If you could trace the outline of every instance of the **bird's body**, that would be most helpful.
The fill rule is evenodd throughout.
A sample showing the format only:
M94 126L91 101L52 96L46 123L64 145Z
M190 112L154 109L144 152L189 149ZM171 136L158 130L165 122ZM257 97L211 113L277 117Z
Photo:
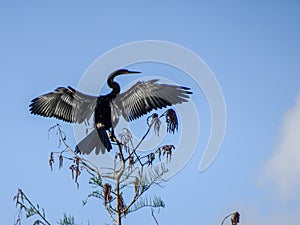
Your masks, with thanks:
M120 69L109 75L107 82L108 86L113 89L108 95L93 96L84 94L70 87L60 87L51 92L33 99L30 105L30 109L31 113L47 117L54 117L67 122L76 123L88 122L91 116L94 114L94 128L76 147L76 151L84 154L88 154L96 148L96 155L100 150L103 154L106 148L109 152L112 147L106 131L112 129L117 123L121 114L128 122L134 120L154 109L157 109L184 102L186 102L192 92L189 91L189 88L174 85L160 84L156 82L159 80L151 80L143 82L139 82L131 87L128 91L120 94L121 89L118 83L114 81L115 77L122 74L140 73L124 69Z
M111 108L111 101L112 99L106 96L99 96L96 104L94 116L94 123L97 128L102 128L106 130L110 129L112 127Z

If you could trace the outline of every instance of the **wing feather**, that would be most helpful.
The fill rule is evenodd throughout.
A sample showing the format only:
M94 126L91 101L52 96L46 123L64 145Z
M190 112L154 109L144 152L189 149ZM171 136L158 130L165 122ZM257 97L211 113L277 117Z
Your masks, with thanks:
M84 94L68 86L67 88L63 87L59 87L52 92L42 95L32 100L30 106L30 112L33 114L42 116L47 117L54 117L62 120L68 122L77 123L81 123L84 121L88 121L93 113L97 102L97 97Z
M189 101L188 100L191 93L190 88L175 85L163 84L158 83L157 79L156 79L143 82L139 82L134 85L127 91L123 93L118 95L113 101L121 112L123 116L127 121L131 121L136 119L148 113L154 109L160 109L169 106Z

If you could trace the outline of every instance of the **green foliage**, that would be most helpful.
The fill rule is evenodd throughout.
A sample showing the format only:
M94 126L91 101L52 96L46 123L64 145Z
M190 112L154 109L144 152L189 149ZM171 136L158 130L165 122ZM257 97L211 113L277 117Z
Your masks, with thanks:
M100 176L92 176L89 181L89 184L101 187L102 185L102 180Z
M67 215L65 212L63 215L63 218L59 220L61 221L57 222L59 225L80 225L76 223L74 217L75 216ZM89 223L87 224L89 225Z
M64 218L60 219L61 220L57 223L60 225L76 225L74 217L70 215L69 216L65 213L64 212L63 217Z
M164 202L160 197L155 196L152 198L140 197L129 209L127 213L130 213L138 210L144 207L149 207L156 208L165 207L165 203Z

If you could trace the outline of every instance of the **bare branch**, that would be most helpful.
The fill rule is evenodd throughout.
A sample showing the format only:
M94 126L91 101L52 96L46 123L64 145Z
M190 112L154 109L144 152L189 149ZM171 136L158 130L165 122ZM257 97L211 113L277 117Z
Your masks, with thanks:
M19 207L19 214L15 222L15 225L17 225L21 224L21 210L24 209L26 213L26 217L29 217L34 215L38 215L42 220L36 220L35 223L38 223L36 222L46 225L51 225L45 217L45 213L43 208L40 212L39 205L35 206L27 197L21 189L18 189L18 193L17 194L14 198L14 201L16 201L16 207Z
M154 214L154 211L152 207L151 209L151 214L157 225L159 225L159 224Z

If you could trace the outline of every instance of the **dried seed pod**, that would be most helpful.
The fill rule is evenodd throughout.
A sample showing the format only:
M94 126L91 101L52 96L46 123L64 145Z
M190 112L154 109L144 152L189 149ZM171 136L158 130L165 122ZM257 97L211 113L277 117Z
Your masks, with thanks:
M178 131L178 121L176 113L173 109L168 109L170 110L167 110L165 114L166 118L167 128L167 132L172 133L174 134L175 130Z
M52 172L53 170L53 162L54 164L53 152L50 153L49 165L51 169Z
M237 225L240 221L239 222L240 218L240 214L236 211L237 212L233 213L233 215L231 219L231 221L232 225Z
M105 205L112 200L112 197L110 193L111 193L111 188L112 188L110 184L109 183L105 183L103 186L103 191L104 205Z
M63 158L62 154L60 154L59 159L59 168L60 170L63 166Z

